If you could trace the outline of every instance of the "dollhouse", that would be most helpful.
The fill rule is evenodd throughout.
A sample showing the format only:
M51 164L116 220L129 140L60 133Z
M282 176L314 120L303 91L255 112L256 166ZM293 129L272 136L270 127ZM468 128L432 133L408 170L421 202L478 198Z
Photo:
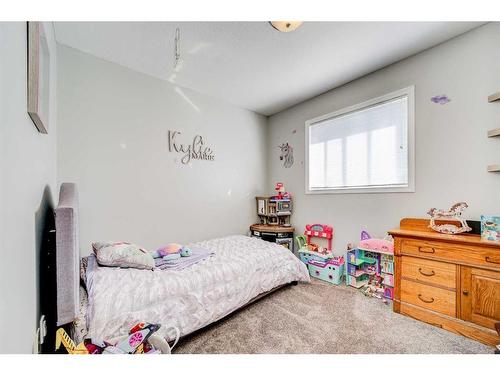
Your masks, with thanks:
M377 293L388 299L393 299L394 293L394 258L393 254L385 253L375 249L371 250L366 250L357 248L347 251L346 284L359 289L370 284L375 288Z
M291 226L290 221L290 217L292 213L292 198L281 198L281 199L277 196L272 197L256 197L257 205L257 214L260 218L261 224L268 225Z
M275 196L273 197L256 197L257 205L257 214L261 222L250 227L251 235L267 241L274 242L283 246L293 251L293 237L294 229L290 223L290 219L292 212L292 202L291 198L278 199L280 198Z
M257 214L260 220L259 224L253 224L250 228L251 235L267 241L274 242L283 246L293 251L293 237L294 229L291 225L290 220L292 213L292 199L290 194L286 192L282 183L277 183L275 189L278 194L268 197L256 197L257 210Z
M394 296L394 244L392 238L389 236L383 239L372 238L368 232L362 230L361 235L361 240L357 248L350 248L347 253L346 284L362 290L365 295L373 296L392 300Z

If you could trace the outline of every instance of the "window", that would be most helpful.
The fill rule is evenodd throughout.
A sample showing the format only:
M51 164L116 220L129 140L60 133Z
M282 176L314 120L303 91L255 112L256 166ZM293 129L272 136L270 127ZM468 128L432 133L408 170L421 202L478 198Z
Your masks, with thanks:
M306 122L306 193L345 193L368 192L414 192L414 86L406 88Z

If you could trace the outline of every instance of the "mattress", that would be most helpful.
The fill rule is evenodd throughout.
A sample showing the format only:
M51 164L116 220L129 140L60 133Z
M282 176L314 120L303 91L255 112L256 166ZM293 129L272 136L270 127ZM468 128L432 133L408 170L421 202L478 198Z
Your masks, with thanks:
M144 321L161 324L160 333L169 340L173 340L171 327L177 327L184 336L220 319L244 305L257 296L279 286L295 281L309 282L309 276L306 266L288 250L281 246L255 238L238 235L189 244L214 250L215 255L181 271L163 270L146 270L99 267L94 257L90 257L86 273L86 284L88 295L87 321L88 337L108 339L126 334L130 328L139 321Z

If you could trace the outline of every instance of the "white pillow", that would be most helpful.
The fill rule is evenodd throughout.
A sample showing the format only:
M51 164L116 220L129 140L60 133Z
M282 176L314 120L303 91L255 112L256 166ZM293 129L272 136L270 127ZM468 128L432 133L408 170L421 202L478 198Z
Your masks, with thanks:
M155 264L153 256L146 250L134 244L123 242L97 242L92 244L93 250L100 265L126 268L149 269L155 269Z

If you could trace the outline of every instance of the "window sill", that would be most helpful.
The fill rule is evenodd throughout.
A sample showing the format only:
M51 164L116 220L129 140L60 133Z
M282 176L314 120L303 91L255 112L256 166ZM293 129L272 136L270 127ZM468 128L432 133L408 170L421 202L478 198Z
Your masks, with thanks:
M317 189L311 190L306 188L305 194L310 195L315 195L338 194L355 194L386 193L414 193L416 189L412 186L406 186L404 187L375 187L345 188Z

